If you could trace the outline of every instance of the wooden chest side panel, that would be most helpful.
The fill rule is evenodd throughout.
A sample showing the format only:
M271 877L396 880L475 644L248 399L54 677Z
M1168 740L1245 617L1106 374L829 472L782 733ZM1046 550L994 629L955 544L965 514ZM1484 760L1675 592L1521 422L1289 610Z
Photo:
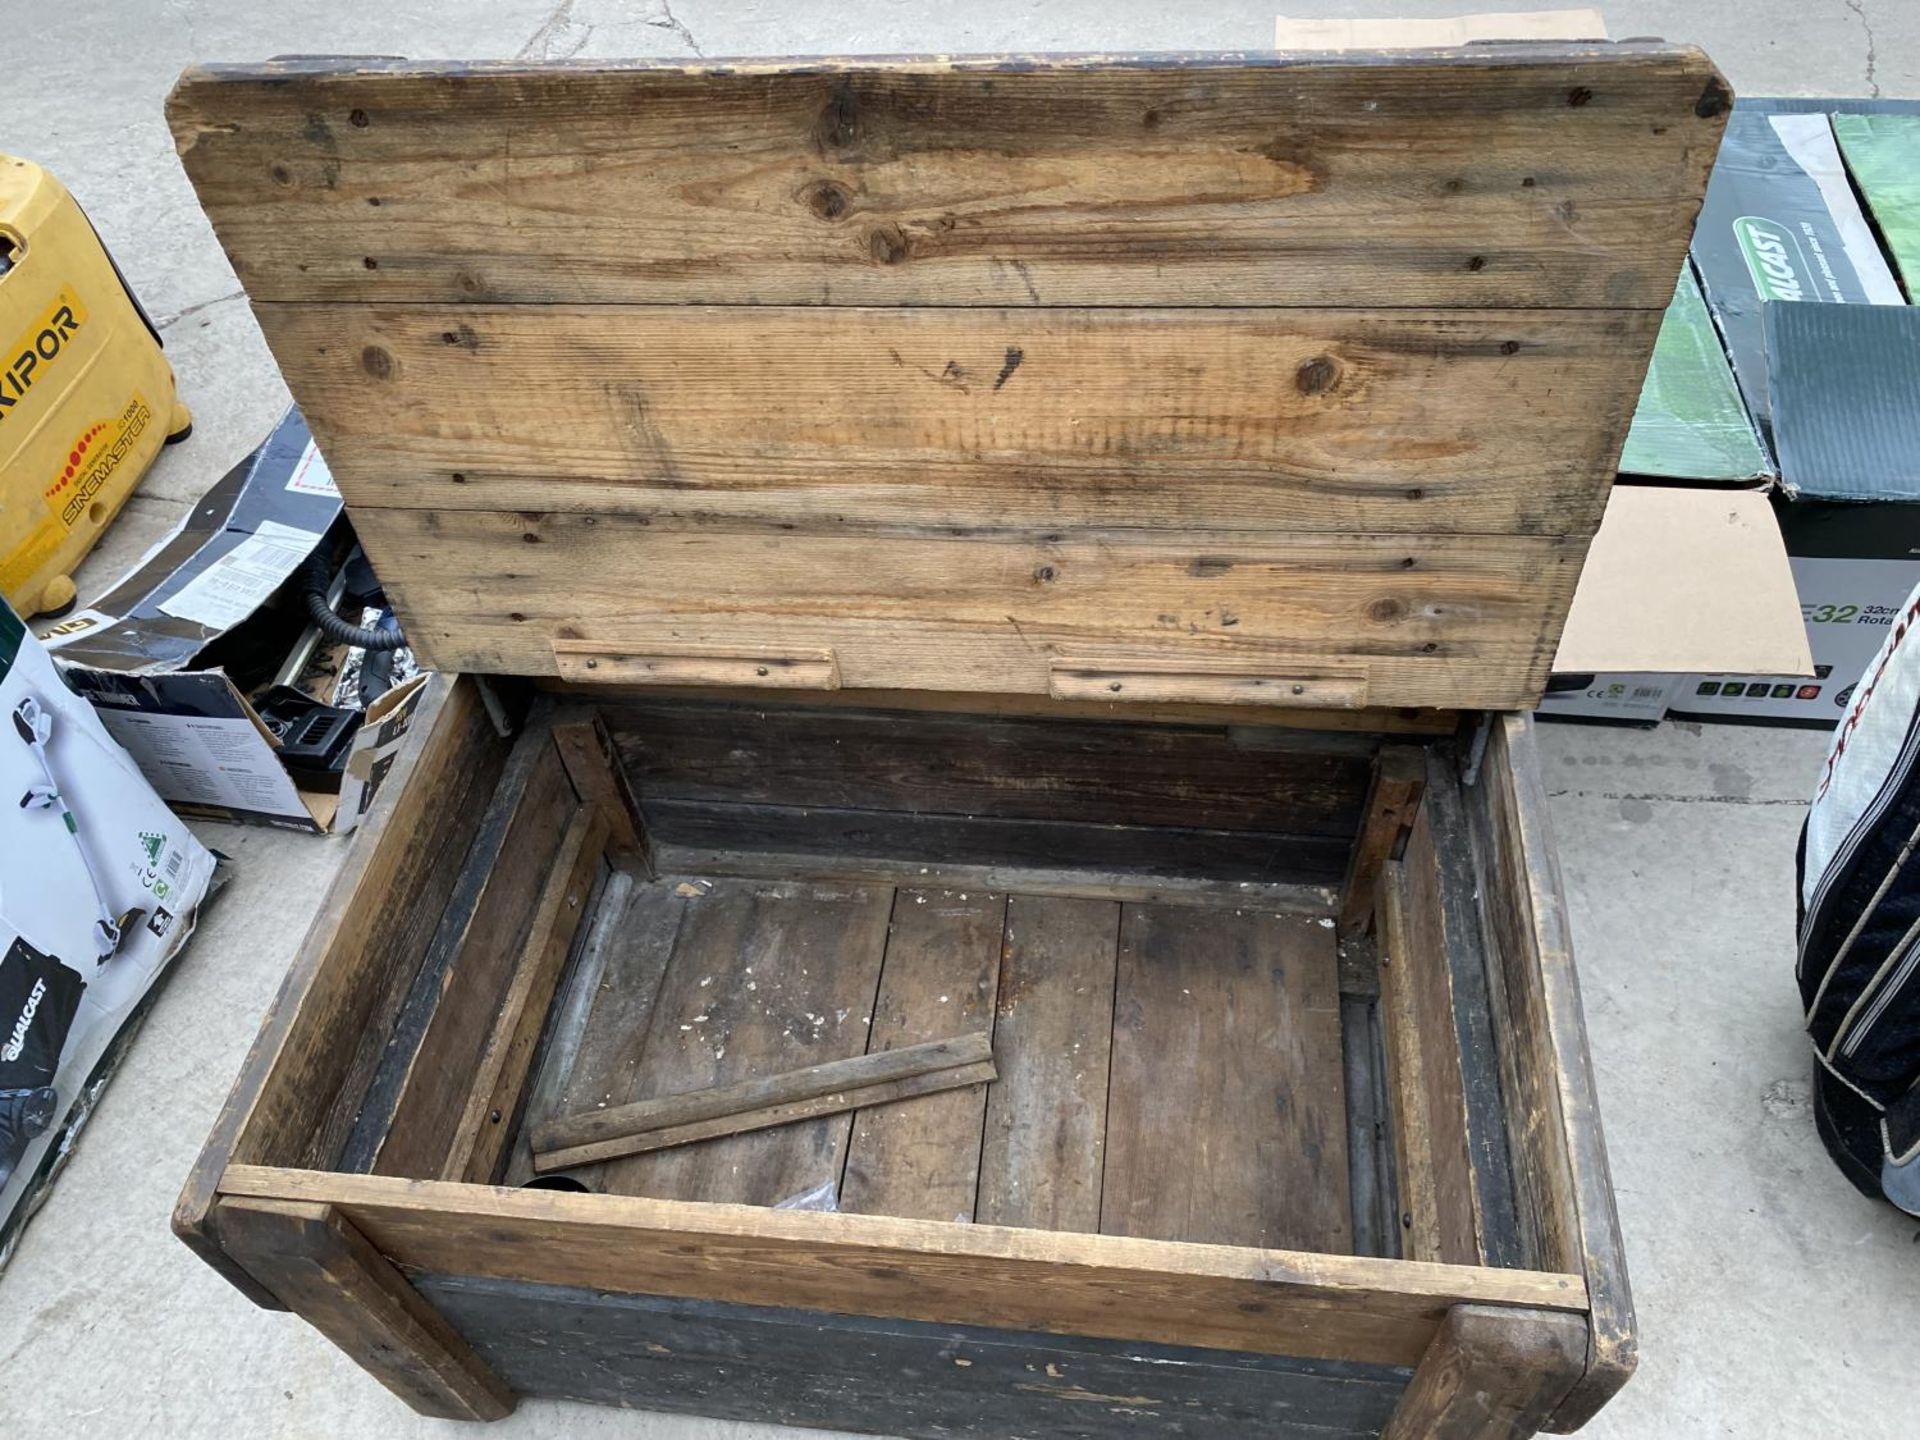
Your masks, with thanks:
M1509 1109L1508 1128L1527 1224L1540 1264L1585 1275L1592 1305L1586 1373L1558 1408L1548 1428L1561 1433L1579 1429L1626 1383L1638 1363L1637 1327L1573 957L1563 888L1547 822L1547 803L1532 720L1524 715L1495 717L1477 781L1464 792L1483 910L1491 987L1502 1034L1502 1083Z
M401 1269L750 1304L775 1296L793 1308L934 1322L995 1325L1262 1354L1415 1365L1454 1304L1483 1304L1584 1314L1585 1288L1576 1276L1405 1262L831 1213L483 1187L266 1168L230 1167L221 1179L221 1193L334 1204Z
M353 506L618 513L747 528L914 535L1115 527L1186 531L1591 534L1639 393L1641 361L1660 323L1658 310L878 309L836 307L264 304L257 314Z
M1319 655L1348 656L1369 682L1374 703L1447 708L1527 705L1545 683L1559 617L1570 600L1585 542L1532 536L1236 535L1126 531L1033 534L1024 538L884 538L812 532L736 533L633 517L468 511L359 510L359 535L405 615L414 647L440 668L556 675L555 632L614 646L744 646L769 639L833 650L846 687L1048 694L1053 661L1096 654L1187 659L1196 667L1269 664L1280 674Z
M187 167L241 277L255 299L808 304L1291 304L1664 307L1670 295L1730 96L1711 64L1693 48L1645 44L1492 46L1400 54L789 60L541 67L299 62L189 70L167 107Z
M226 1258L208 1226L220 1175L229 1163L331 1164L357 1097L373 1074L398 1008L432 938L507 754L471 680L436 676L370 818L353 838L344 863L304 940L174 1210L173 1227L184 1241L259 1303L278 1304Z
M1254 1434L1285 1440L1359 1440L1379 1434L1411 1376L1406 1368L1284 1358L973 1326L927 1324L770 1307L669 1299L456 1275L421 1274L413 1284L477 1349L517 1393L728 1419L953 1440L1003 1440L1007 1435L1060 1434L1099 1440L1155 1435L1231 1440Z

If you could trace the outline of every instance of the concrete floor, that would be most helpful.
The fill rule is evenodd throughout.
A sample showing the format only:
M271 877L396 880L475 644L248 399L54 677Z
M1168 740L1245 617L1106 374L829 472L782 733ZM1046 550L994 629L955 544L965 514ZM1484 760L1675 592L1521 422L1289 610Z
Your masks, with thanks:
M1826 1162L1813 1133L1792 980L1792 851L1824 739L1795 732L1669 724L1652 733L1545 726L1544 748L1642 1329L1641 1374L1586 1433L1614 1440L1706 1436L1910 1437L1920 1405L1912 1338L1920 1329L1920 1229L1852 1192ZM1355 5L1264 0L1171 7L1162 0L989 0L923 7L894 0L673 0L392 0L377 6L304 6L284 0L69 0L8 28L0 145L51 166L81 198L162 328L199 428L191 442L166 454L82 578L83 598L179 519L187 505L267 431L287 397L236 284L173 157L160 102L183 65L305 52L471 58L855 52L1248 48L1268 43L1272 13L1444 14L1498 5L1397 0ZM414 1417L300 1323L255 1311L167 1234L169 1207L342 851L340 842L210 825L205 838L234 858L236 881L196 938L100 1108L69 1170L0 1282L0 1416L17 1436L402 1436L451 1430ZM1639 0L1605 6L1615 35L1660 34L1705 44L1741 91L1760 93L1920 95L1920 7L1898 0ZM529 1402L495 1435L734 1440L806 1433Z

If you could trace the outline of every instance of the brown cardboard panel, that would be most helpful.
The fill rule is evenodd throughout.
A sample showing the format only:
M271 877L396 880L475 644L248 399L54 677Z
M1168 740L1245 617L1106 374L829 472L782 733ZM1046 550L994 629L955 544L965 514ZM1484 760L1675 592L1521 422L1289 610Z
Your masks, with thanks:
M1281 50L1326 50L1443 47L1497 41L1595 40L1608 38L1605 21L1599 9L1587 7L1559 10L1472 14L1454 17L1349 19L1277 17L1275 47Z
M1811 660L1797 595L1780 532L1767 497L1761 492L1618 485L1614 489L1575 594L1553 667L1556 672L1615 671L1811 675Z

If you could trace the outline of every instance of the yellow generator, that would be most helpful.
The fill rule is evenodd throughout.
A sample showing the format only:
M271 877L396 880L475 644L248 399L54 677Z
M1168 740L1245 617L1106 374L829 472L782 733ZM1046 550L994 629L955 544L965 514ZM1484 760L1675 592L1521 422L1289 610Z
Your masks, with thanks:
M28 161L0 154L0 343L0 521L0 591L22 616L62 611L76 598L71 573L121 507L165 443L184 438L192 426L189 413L176 397L174 378L154 329L77 202L50 174Z

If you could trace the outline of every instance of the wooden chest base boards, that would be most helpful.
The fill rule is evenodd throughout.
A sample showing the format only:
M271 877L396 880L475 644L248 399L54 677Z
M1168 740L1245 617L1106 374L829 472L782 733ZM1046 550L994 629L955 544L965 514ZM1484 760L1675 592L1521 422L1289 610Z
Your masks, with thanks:
M301 956L175 1216L181 1235L263 1304L296 1309L421 1410L476 1418L531 1393L932 1436L1016 1427L1029 1434L1218 1434L1285 1415L1305 1433L1413 1435L1463 1402L1427 1371L1476 1366L1507 1435L1579 1423L1632 1369L1632 1324L1526 722L1496 718L1453 738L1151 720L748 707L713 699L569 705L538 695L518 737L499 739L470 680L441 682L396 771L393 807L372 818ZM528 1127L556 1116L980 1030L992 1033L996 1082L568 1171L584 1195L533 1187ZM1182 804L1260 859L1222 878L1174 825ZM1050 806L1046 865L1018 821ZM1284 838L1316 835L1345 851L1338 863ZM1021 744L1025 726L1053 727L1052 746ZM729 747L749 718L760 748ZM1230 757L1258 788L1235 794ZM463 793L451 776L499 777Z

